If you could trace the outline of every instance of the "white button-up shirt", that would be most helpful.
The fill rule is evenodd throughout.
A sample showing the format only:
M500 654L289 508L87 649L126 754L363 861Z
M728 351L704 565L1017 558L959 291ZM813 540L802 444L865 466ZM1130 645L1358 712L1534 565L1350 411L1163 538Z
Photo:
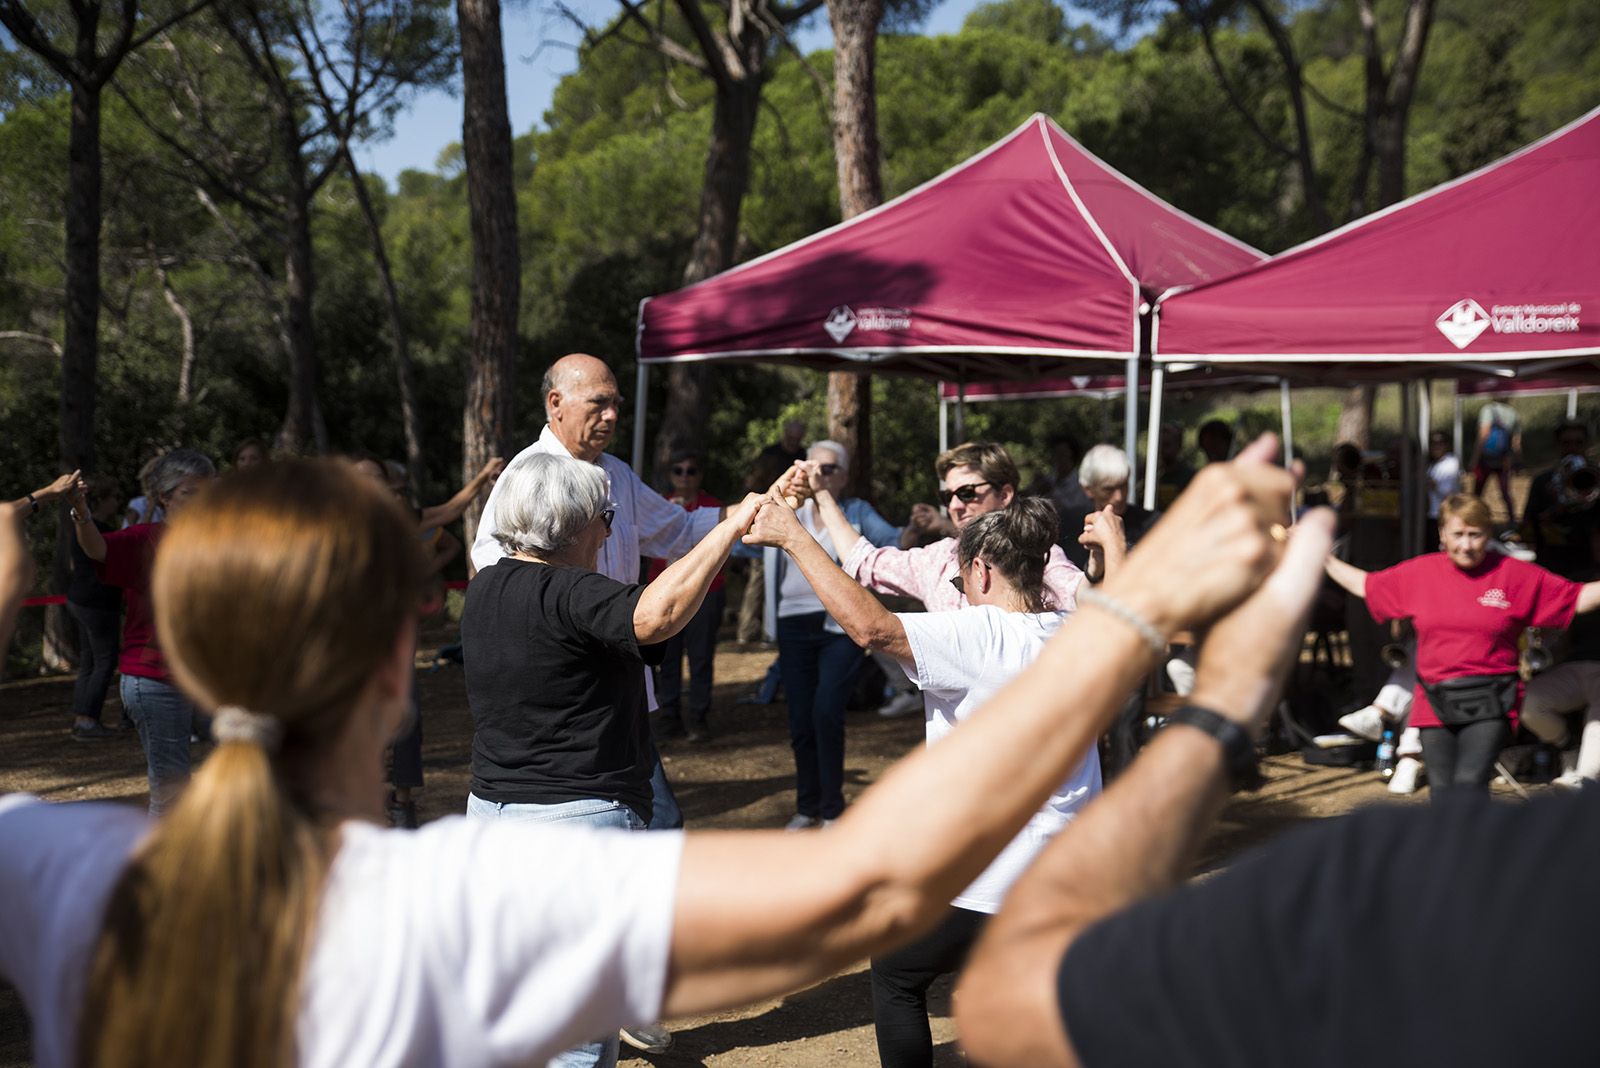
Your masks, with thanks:
M671 560L683 556L719 523L719 509L711 508L686 511L647 486L624 460L603 452L596 462L607 476L609 496L616 508L609 537L601 544L595 571L620 582L633 583L640 581L640 555ZM483 570L507 554L495 538L497 497L500 484L497 480L484 508L471 553L475 568ZM571 455L546 424L538 439L511 461L533 454Z

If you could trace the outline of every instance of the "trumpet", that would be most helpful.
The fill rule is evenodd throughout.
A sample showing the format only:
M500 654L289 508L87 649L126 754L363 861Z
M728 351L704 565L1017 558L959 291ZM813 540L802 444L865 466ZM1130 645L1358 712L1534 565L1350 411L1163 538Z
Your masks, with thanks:
M1408 648L1404 643L1392 642L1384 645L1381 650L1380 655L1382 662L1391 669L1402 669L1409 663L1411 656Z
M1600 501L1600 472L1588 464L1585 457L1578 455L1564 457L1556 468L1553 481L1553 487L1557 501L1561 507L1570 509L1585 508Z

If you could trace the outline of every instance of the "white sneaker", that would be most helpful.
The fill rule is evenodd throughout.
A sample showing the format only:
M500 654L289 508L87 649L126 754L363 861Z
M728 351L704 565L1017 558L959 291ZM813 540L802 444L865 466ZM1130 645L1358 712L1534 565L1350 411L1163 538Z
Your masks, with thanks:
M1386 725L1386 720L1381 710L1376 705L1370 705L1340 717L1338 721L1339 726L1350 733L1366 740L1376 742L1381 741Z
M1399 759L1386 789L1392 794L1408 795L1416 792L1423 767L1422 762L1414 757L1408 756Z
M899 693L876 710L878 715L888 718L896 717L924 709L924 703L920 692L912 690Z
M822 826L824 821L815 817L797 814L786 824L784 830L792 832L818 828Z
M1551 786L1569 790L1577 790L1583 788L1589 781L1574 768L1563 773L1551 780Z
M667 1051L673 1045L673 1035L659 1024L623 1027L619 1031L619 1038L629 1046L647 1053L659 1053Z

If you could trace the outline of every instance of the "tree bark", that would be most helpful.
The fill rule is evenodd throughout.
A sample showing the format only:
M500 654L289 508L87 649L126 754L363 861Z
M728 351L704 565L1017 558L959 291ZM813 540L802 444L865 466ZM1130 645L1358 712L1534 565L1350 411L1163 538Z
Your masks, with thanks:
M1375 394L1375 388L1369 384L1349 388L1342 403L1336 430L1336 442L1351 442L1364 449L1369 446Z
M1277 13L1263 0L1250 0L1250 4L1277 51L1283 68L1283 83L1289 96L1296 133L1293 157L1302 182L1307 210L1313 224L1319 233L1332 228L1332 220L1324 200L1314 161L1308 113L1305 97L1303 73L1289 30L1279 21Z
M470 480L493 455L509 455L520 288L520 267L510 125L508 116L499 0L457 0L464 88L463 148L466 165L473 254L471 315L472 339L463 425L463 481ZM475 502L465 515L467 545L474 538L481 505Z
M834 71L833 136L842 219L849 219L879 206L883 200L876 114L875 71L876 41L884 7L883 0L829 0L828 8L834 40ZM828 375L829 436L847 448L851 457L851 493L870 498L872 487L871 374L836 371Z
M100 128L101 88L75 81L71 96L65 262L66 301L63 346L59 438L60 462L64 470L93 470L95 457L94 430L98 343L97 335L100 301L99 254L102 214L102 181ZM94 26L87 26L92 50Z
M193 372L196 360L196 347L192 317L172 286L165 268L158 263L155 269L162 288L165 301L179 322L181 337L181 354L176 399L180 406L185 406L191 401Z
M707 156L697 235L682 279L686 286L715 275L733 265L743 198L749 185L751 149L759 106L762 77L761 73L719 83L715 95L711 138ZM663 470L674 448L702 448L710 401L708 367L704 364L673 364L668 371L667 398L662 420L656 435L653 456L654 470Z
M287 186L285 192L283 226L285 278L284 283L285 327L290 342L287 411L276 442L280 452L302 452L308 443L320 454L327 450L326 432L317 405L317 373L313 311L314 287L311 223L311 192L308 187L297 114L284 108L280 114Z
M367 188L352 154L345 148L341 154L359 206L367 226L373 253L383 289L390 324L409 481L414 495L420 491L423 466L419 416L416 405L413 367L409 354L409 345L397 289L380 225Z

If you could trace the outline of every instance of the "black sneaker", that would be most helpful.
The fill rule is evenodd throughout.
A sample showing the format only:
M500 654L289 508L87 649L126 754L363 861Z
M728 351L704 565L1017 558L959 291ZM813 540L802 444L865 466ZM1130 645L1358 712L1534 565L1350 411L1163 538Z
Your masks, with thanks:
M711 741L711 734L705 716L690 717L685 730L685 738L692 743L705 743Z
M391 827L398 829L417 829L419 825L415 800L399 801L391 791L386 798L386 814L390 823Z
M87 741L104 740L118 737L119 732L97 721L88 726L73 726L70 733L73 740L78 741Z

